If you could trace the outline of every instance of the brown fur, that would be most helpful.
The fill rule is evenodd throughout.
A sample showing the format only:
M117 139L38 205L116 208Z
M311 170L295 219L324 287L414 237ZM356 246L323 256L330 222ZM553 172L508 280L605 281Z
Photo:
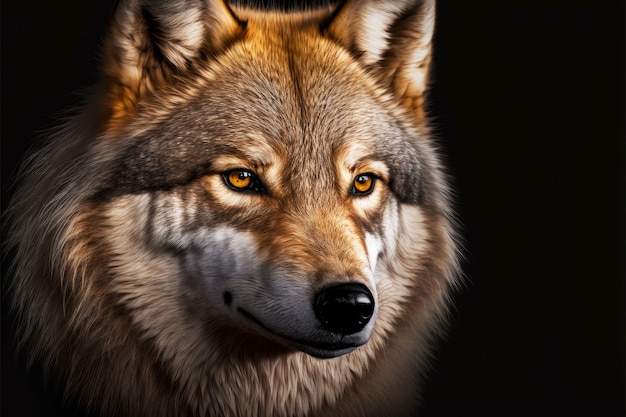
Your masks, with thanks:
M433 1L349 1L335 9L286 14L230 8L220 2L126 0L120 3L106 46L103 94L96 94L90 107L51 138L49 146L33 157L13 206L14 225L11 236L17 255L12 293L27 351L63 386L68 397L108 415L183 416L398 416L414 411L431 346L443 325L457 267L455 238L444 175L426 125L423 110L434 17ZM239 316L225 294L235 287L233 304L247 308L259 299L262 323L297 335L309 327L308 294L334 282L360 282L376 294L378 310L368 343L332 359L319 359L299 350L299 346ZM221 174L232 169L247 169L263 180L264 193L238 193L227 188ZM352 180L364 172L377 176L371 195L351 195ZM374 18L389 34L367 32ZM239 271L254 271L247 282Z

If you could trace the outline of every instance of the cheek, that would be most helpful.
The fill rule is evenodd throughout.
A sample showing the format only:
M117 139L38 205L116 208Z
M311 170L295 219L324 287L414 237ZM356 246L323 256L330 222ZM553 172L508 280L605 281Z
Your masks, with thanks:
M259 260L258 246L250 234L225 226L221 226L211 229L207 229L202 232L202 245L189 247L181 256L183 274L187 287L195 291L197 296L215 303L221 303L224 294L235 292L237 288L253 286L259 279L258 275L263 272L263 263Z
M398 202L393 197L388 195L383 207L378 210L372 217L365 227L364 240L370 266L375 276L377 272L376 268L380 269L380 265L383 259L394 254L397 248L397 237L400 225L399 224L400 219Z
M381 253L383 249L383 242L381 237L376 233L365 232L365 243L369 262L371 270L375 271L378 258Z
M384 209L388 199L387 197L388 191L385 185L382 181L378 180L374 185L374 189L369 195L361 196L355 196L351 197L351 202L352 210L356 216L366 221L370 221L377 222Z
M186 249L184 256L185 262L191 274L204 281L235 279L247 278L254 271L258 270L258 251L256 243L249 233L236 230L227 226L221 226L210 229L205 229L197 233L196 241L202 245L194 245Z

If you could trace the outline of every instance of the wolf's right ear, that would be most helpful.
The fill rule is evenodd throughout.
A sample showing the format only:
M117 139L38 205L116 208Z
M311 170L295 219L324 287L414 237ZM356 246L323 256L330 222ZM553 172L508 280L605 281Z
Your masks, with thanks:
M169 82L177 74L185 73L194 58L218 53L228 41L234 38L241 29L241 24L222 0L120 0L116 9L111 29L105 43L104 57L106 85L108 96L106 107L109 114L107 118L111 120L121 119L135 110L140 100Z

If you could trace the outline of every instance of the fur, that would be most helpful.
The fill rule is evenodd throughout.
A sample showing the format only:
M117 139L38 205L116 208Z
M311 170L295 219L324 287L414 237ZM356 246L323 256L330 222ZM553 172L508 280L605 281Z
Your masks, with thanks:
M420 385L434 341L445 325L450 292L457 281L457 248L447 181L423 111L435 16L434 0L368 1L350 0L336 7L304 12L266 12L231 6L216 0L121 0L105 44L103 80L82 112L61 128L28 162L19 191L12 203L11 243L16 253L11 294L19 319L23 348L63 387L66 397L105 416L402 416L416 410ZM370 321L357 333L345 335L326 330L314 313L312 298L326 286L349 282L369 289L376 304ZM254 187L239 192L228 181L228 173L243 171L254 176ZM365 174L374 184L366 193L355 192L356 177Z

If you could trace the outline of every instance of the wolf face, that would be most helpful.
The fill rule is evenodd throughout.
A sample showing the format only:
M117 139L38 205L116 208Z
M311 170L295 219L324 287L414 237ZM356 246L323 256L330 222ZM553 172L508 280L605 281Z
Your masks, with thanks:
M146 190L155 189L141 229L152 231L140 240L180 255L181 273L197 295L196 305L208 304L240 325L264 332L317 356L336 356L366 342L374 326L376 305L375 265L384 248L390 245L398 225L391 218L399 202L420 199L421 165L416 147L406 140L409 129L390 120L376 90L358 67L344 69L350 56L328 42L307 53L294 51L297 45L315 45L311 39L278 38L268 41L265 33L263 53L273 56L270 64L247 44L258 41L251 35L230 49L237 60L226 65L228 74L216 73L193 103L173 110L161 124L136 136L131 147L114 160L123 167L114 167L108 183L116 184L112 191L146 195ZM343 284L357 284L363 288L350 295L339 291L347 304L337 315L353 315L356 322L362 320L357 311L365 309L364 327L355 333L325 328L314 303L321 290ZM138 175L126 166L142 165L145 159L156 167L155 175ZM171 151L166 144L173 139L185 165L169 167ZM330 60L323 72L310 73L316 63ZM366 305L355 304L353 313L347 306L361 298ZM291 54L284 53L288 41ZM328 73L334 74L330 84Z
M442 324L449 286L453 283L456 258L444 177L424 120L423 108L435 8L431 1L353 2L314 12L282 14L230 7L218 1L129 1L120 3L106 46L105 77L93 105L37 156L15 205L17 214L13 240L17 249L15 298L33 356L55 370L73 393L107 413L158 415L325 415L399 415L413 404L418 376L434 331ZM80 367L62 367L65 353L82 359ZM102 378L112 381L105 392L97 390Z

